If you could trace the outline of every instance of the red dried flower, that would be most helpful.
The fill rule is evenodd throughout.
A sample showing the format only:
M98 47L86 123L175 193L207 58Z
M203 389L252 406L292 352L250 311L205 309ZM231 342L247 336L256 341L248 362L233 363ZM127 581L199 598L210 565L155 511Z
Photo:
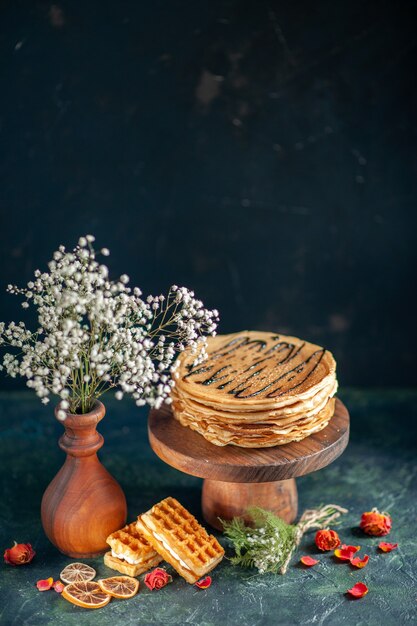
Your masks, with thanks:
M52 577L50 577L50 578L37 581L36 585L39 591L45 591L49 590L53 586L53 582L54 582Z
M392 521L390 516L386 513L380 513L375 507L369 512L364 512L361 517L360 528L367 534L375 536L381 536L385 535L389 533L392 527Z
M384 542L380 542L378 546L379 549L384 552L390 552L398 547L398 543L392 543Z
M59 580L58 580L54 582L53 585L54 590L58 593L62 593L62 592L64 588L64 584Z
M350 589L345 592L356 598L361 598L369 592L368 588L364 583L360 582L358 582Z
M368 564L369 560L369 556L365 555L362 559L359 557L352 557L350 560L351 565L358 568L362 568L366 566Z
M212 582L212 578L210 576L206 576L206 577L195 583L195 587L196 586L200 589L206 589L210 586Z
M317 531L315 538L315 543L318 549L325 551L333 550L339 546L341 542L339 537L336 531L328 529Z
M157 568L145 575L144 582L150 590L160 589L168 584L172 582L172 576L167 573L165 569L161 568Z
M19 565L23 565L31 562L36 553L32 548L31 544L27 543L20 543L14 542L14 546L10 549L6 549L4 553L4 561L9 564L15 566Z
M340 548L338 548L334 551L334 555L340 560L348 561L352 561L351 560L354 554L360 550L360 546L355 546L347 545L343 544Z
M311 567L317 564L319 561L309 556L302 556L300 560L302 564L308 567Z

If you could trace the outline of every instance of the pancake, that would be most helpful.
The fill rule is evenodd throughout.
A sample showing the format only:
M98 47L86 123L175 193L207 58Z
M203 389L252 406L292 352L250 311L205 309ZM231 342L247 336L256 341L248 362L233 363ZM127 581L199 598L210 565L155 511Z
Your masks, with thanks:
M174 375L175 385L171 393L172 405L174 416L181 424L195 430L216 446L235 445L243 447L268 447L300 440L325 427L334 413L334 395L337 391L336 364L332 354L326 349L295 337L257 331L244 331L239 333L208 338L207 347L208 358L198 365L194 364L195 355L188 351L183 352L178 359Z
M240 333L209 337L207 347L208 359L199 365L193 366L195 356L186 351L180 355L176 375L177 386L208 405L233 409L241 406L263 408L282 407L292 404L296 400L308 400L333 380L334 382L336 364L331 353L320 346L304 341L295 337L255 331L245 331Z
M286 444L292 441L299 441L310 435L324 428L329 422L334 413L334 399L330 399L324 409L312 418L301 420L291 424L287 428L268 424L246 424L230 425L226 427L215 422L203 419L196 419L184 413L175 413L175 417L183 426L187 426L200 434L212 443L219 446L232 445L243 447L269 447Z
M337 389L337 381L331 385L321 390L313 398L308 401L304 402L299 401L285 407L252 411L225 411L222 407L214 408L196 400L190 396L184 393L181 389L174 387L171 394L173 405L177 407L185 406L196 415L202 412L205 416L214 415L218 421L226 421L227 423L236 421L240 422L245 421L251 422L262 421L293 421L299 419L301 415L306 417L315 414L324 407L330 397L333 397Z

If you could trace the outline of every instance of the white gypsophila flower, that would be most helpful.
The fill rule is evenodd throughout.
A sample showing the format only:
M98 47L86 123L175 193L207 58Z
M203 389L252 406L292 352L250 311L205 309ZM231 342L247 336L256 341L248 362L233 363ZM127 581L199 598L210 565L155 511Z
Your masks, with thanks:
M202 302L195 297L193 292L184 287L172 286L166 296L149 296L143 300L141 289L128 287L129 278L125 273L116 281L110 281L108 268L97 260L98 253L92 248L93 234L79 238L78 247L68 252L63 245L54 253L48 272L35 271L34 279L23 289L9 285L8 292L24 297L23 308L33 305L37 308L39 328L34 332L29 331L23 322L8 324L0 323L0 345L5 344L18 349L17 354L5 353L1 367L12 377L23 376L46 405L52 393L66 402L61 405L61 411L84 412L91 409L94 401L109 389L117 388L117 398L121 399L125 393L131 394L139 407L145 404L156 407L169 400L169 394L173 384L172 373L176 356L182 350L189 347L197 364L205 360L205 334L214 335L218 319L218 312L205 309ZM108 256L108 248L102 248L101 255Z

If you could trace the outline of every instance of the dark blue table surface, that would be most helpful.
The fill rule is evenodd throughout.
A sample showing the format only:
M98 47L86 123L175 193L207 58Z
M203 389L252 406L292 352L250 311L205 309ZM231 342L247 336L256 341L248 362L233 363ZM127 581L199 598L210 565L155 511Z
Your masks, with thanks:
M416 499L416 421L417 391L374 391L344 390L340 395L350 409L352 424L351 442L342 457L325 469L298 479L300 511L324 503L335 502L350 509L337 528L344 541L362 546L362 553L370 554L370 562L364 570L355 570L345 564L336 564L330 555L319 555L320 565L306 570L298 562L302 554L315 554L312 532L306 535L286 575L258 575L255 570L234 568L226 558L213 573L213 584L207 591L199 591L174 573L174 583L157 592L150 592L141 582L140 594L128 601L113 601L101 610L89 612L68 603L54 592L39 593L35 586L36 580L50 576L57 578L63 566L72 561L56 550L45 537L40 522L39 508L43 491L65 458L56 443L62 428L53 418L51 409L43 406L30 393L0 394L0 512L1 550L14 542L32 542L37 554L32 563L22 568L0 564L0 623L7 625L96 625L113 623L126 625L263 626L306 624L383 625L416 624L417 545L415 541ZM161 462L149 448L146 427L146 412L129 403L108 400L107 415L99 426L106 439L99 458L120 482L127 496L130 519L168 495L175 496L201 520L201 480L179 472ZM393 530L388 539L399 543L399 549L389 554L377 553L378 539L364 536L357 528L361 512L375 506L389 511L393 518ZM364 581L369 587L369 594L361 600L349 601L344 592L357 581ZM86 561L95 567L100 578L113 574L99 558ZM226 540L220 538L230 557L231 551Z

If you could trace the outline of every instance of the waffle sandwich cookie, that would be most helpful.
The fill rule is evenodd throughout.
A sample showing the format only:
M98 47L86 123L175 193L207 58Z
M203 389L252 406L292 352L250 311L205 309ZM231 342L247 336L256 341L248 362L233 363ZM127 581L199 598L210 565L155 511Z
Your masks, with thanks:
M243 447L269 447L301 440L325 427L333 415L335 403L333 397L337 390L336 365L334 358L328 350L295 337L257 331L245 331L238 333L208 338L207 352L208 360L194 366L195 355L186 350L179 356L175 374L175 386L171 393L174 417L183 425L195 430L212 443L221 446L230 444Z
M224 556L224 550L214 536L208 534L195 518L174 498L168 497L152 507L149 511L139 516L136 526L138 531L144 536L152 547L189 583L193 584L217 566Z
M108 567L128 576L137 576L157 565L162 561L162 556L156 552L152 546L140 532L136 526L136 522L134 522L108 536L106 541L112 549L104 555L104 562Z

